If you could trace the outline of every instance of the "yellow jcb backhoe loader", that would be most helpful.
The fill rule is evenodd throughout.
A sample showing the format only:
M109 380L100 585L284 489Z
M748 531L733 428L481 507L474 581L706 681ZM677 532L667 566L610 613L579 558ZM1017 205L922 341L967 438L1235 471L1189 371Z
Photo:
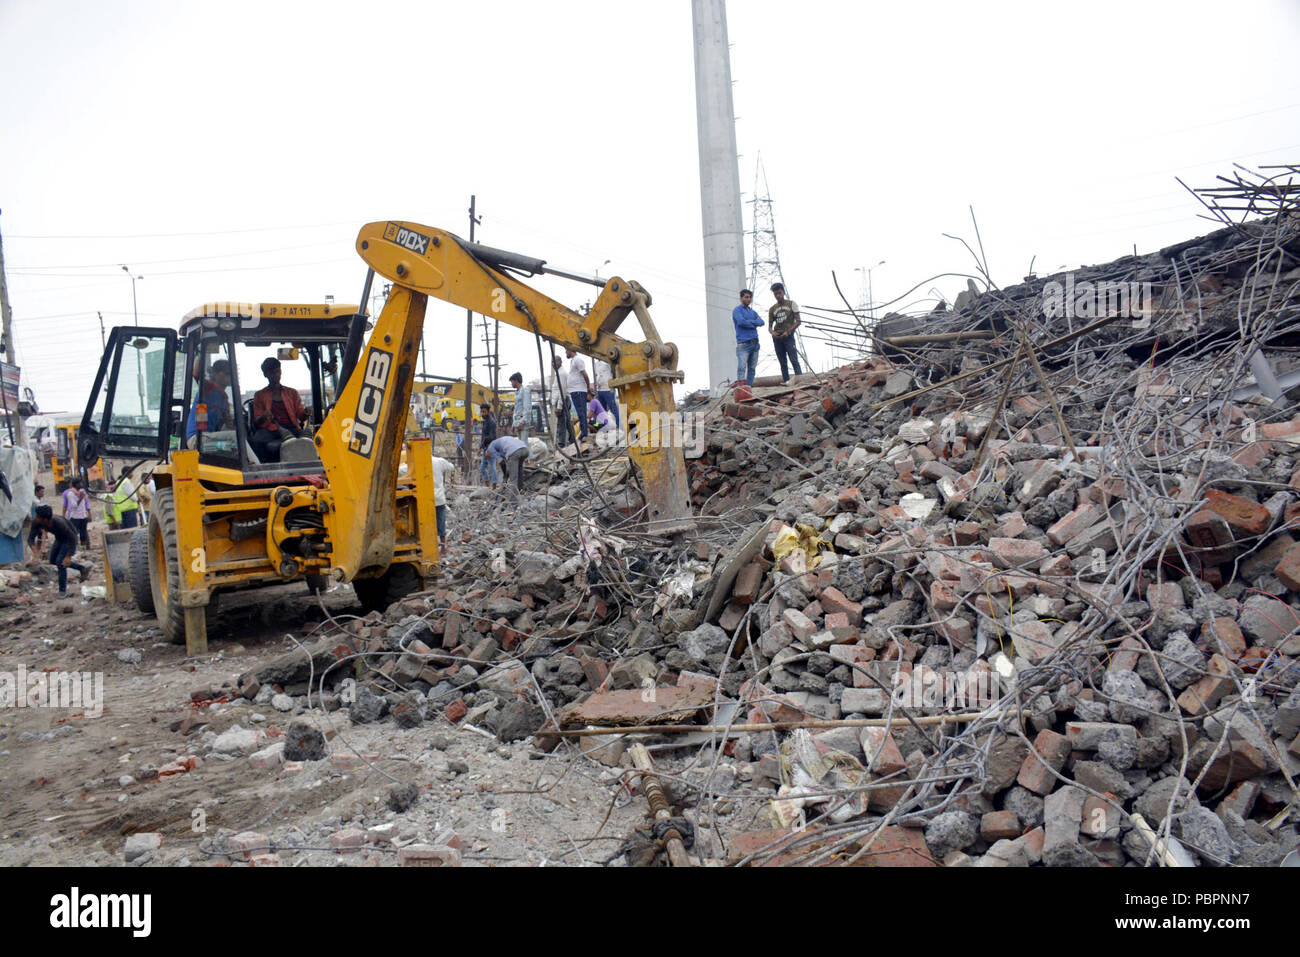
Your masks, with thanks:
M398 476L427 297L434 296L609 362L629 417L643 424L629 455L642 474L648 528L669 535L692 526L682 448L672 440L673 382L681 380L675 346L661 341L647 310L651 298L638 284L615 278L603 282L595 307L585 316L525 285L513 273L547 273L592 281L547 267L545 262L468 243L447 232L406 222L378 222L362 227L355 246L369 267L361 301L367 302L376 273L393 284L385 305L366 338L369 319L358 307L322 304L210 303L185 315L178 330L118 326L109 339L80 430L78 451L84 462L104 456L162 462L152 471L157 489L148 525L131 542L131 585L137 606L155 613L169 639L198 654L206 651L207 624L219 594L302 579L316 589L328 578L352 583L364 607L380 608L417 589L434 571L438 557L430 443L424 438L407 443L407 474ZM636 315L644 341L623 340L615 331L629 315Z

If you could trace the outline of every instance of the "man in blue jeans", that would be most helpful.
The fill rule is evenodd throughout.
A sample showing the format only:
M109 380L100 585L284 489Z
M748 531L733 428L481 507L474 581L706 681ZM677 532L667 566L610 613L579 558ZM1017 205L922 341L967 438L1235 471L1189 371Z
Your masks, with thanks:
M72 561L78 542L78 533L70 521L62 516L55 516L50 505L38 505L35 510L33 521L33 535L38 527L53 534L54 543L51 547L48 560L58 569L59 598L67 598L67 569L70 567L78 571L82 583L86 580L90 571L88 567Z
M789 364L793 363L794 375L803 375L799 361L794 333L801 324L797 303L787 298L784 285L778 281L770 287L776 302L769 310L770 331L775 351L780 365L783 382L788 382L790 377Z
M740 304L733 311L733 322L736 332L737 346L736 351L738 362L737 382L743 380L747 386L753 386L760 347L757 331L764 323L756 311L750 307L753 297L752 290L744 289L740 293Z

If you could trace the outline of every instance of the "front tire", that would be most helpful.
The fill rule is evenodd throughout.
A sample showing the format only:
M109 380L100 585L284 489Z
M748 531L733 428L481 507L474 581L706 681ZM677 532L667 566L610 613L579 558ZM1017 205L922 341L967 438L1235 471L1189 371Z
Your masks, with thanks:
M185 608L179 603L180 587L177 548L178 536L173 493L170 488L158 490L155 496L148 526L148 554L153 610L166 637L173 644L186 645L185 622ZM215 596L210 596L209 604L204 606L208 627L212 625L215 614Z

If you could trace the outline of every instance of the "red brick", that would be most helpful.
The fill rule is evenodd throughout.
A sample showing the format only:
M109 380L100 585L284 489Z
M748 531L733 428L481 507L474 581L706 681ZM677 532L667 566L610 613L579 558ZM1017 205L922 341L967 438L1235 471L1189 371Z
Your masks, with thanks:
M990 843L1003 839L1014 839L1020 836L1021 828L1017 815L1012 811L1003 810L985 813L981 818L980 827L980 834L982 839Z
M456 723L463 719L468 712L468 708L463 699L458 698L449 704L445 709L444 714L451 723Z
M897 773L906 769L906 763L889 728L882 727L861 728L860 740L867 760L867 766L871 772L882 777Z
M1024 760L1017 778L1018 783L1029 790L1041 795L1046 795L1054 789L1058 779L1052 771L1060 771L1069 755L1071 748L1069 738L1047 729L1040 731L1034 740L1031 753ZM1035 752L1041 757L1041 761L1035 756ZM1044 768L1043 761L1049 766Z
M1229 660L1240 658L1247 651L1247 643L1236 620L1226 617L1215 617L1201 626L1201 639L1212 652L1226 652ZM1220 649L1220 641L1224 647Z
M935 610L944 612L954 610L960 603L960 597L947 585L942 581L934 580L930 588L930 603Z
M743 420L756 418L763 414L763 410L754 405L741 405L732 403L724 405L723 414L729 417Z
M1259 433L1265 439L1290 439L1293 444L1300 444L1300 418L1294 418L1288 421L1273 423L1265 423L1259 427Z
M1017 538L1027 530L1028 526L1022 515L1018 512L1014 512L1003 523L998 529L998 535L1002 537L1013 538Z
M1136 669L1137 663L1144 649L1142 643L1133 637L1126 637L1121 642L1118 648L1111 655L1107 671L1131 671Z
M907 766L890 730L886 728L862 728L860 739L869 768L875 777L898 781L897 786L883 787L872 787L868 792L868 806L870 810L887 811L902 799L910 784L903 773Z
M1231 528L1222 517L1209 508L1202 508L1186 519L1185 533L1189 542L1196 547L1217 552L1233 544L1234 538Z
M955 541L957 545L969 545L979 543L981 536L981 531L980 526L976 523L967 521L957 523L954 527L954 531Z
M881 829L869 848L859 860L867 866L880 867L921 867L938 866L930 852L922 830L892 825Z
M461 867L462 859L460 850L446 845L434 845L412 844L400 848L398 852L399 866L416 867Z
M1272 448L1271 444L1266 442L1254 442L1246 445L1231 455L1232 460L1245 468L1250 468L1256 466L1271 454Z
M876 650L856 644L836 644L829 647L828 652L831 658L839 663L851 665L862 665L874 659Z
M1271 769L1268 759L1258 748L1241 738L1231 736L1208 765L1201 782L1201 789L1205 792L1219 791L1237 782L1265 773Z
M601 692L592 695L583 702L569 705L555 713L561 728L583 725L630 725L646 723L661 723L687 716L712 703L715 688L710 684L709 688L689 687L660 687L652 689L631 689Z
M751 605L758 600L758 594L763 585L763 579L764 567L756 562L750 562L747 567L741 568L740 575L736 575L736 584L732 586L732 598L744 605Z
M717 688L717 680L709 675L688 671L683 671L678 674L676 686L680 688L692 688L706 692L712 696Z
M747 606L735 601L729 601L718 621L718 626L730 633L735 631L746 614Z
M1036 863L1041 860L1045 839L1045 830L1041 825L1023 834L1019 839L1025 849L1031 863Z
M579 656L579 662L589 683L593 689L601 688L609 672L609 667L602 659L585 656Z
M1047 557L1039 566L1040 575L1051 577L1061 577L1071 575L1073 571L1072 564L1068 555L1064 554L1058 554Z
M1178 704L1184 711L1193 716L1199 716L1213 709L1233 688L1232 675L1232 666L1221 654L1213 654L1207 668L1208 674L1182 692L1177 699Z
M991 537L989 543L989 549L996 557L1003 567L1019 567L1042 560L1048 554L1039 542L1029 540L1000 537Z
M839 494L837 500L841 511L856 511L862 503L862 497L861 490L856 487L850 487L842 490Z
M349 828L332 833L329 839L330 847L342 854L353 853L361 849L365 844L365 833L359 829Z
M754 855L763 853L765 849L788 838L794 832L789 828L774 828L734 833L728 837L728 860L734 864ZM752 863L758 866L781 866L794 860L804 851L802 843L798 851L780 852L770 856L765 854Z
M1146 600L1153 612L1157 612L1164 608L1180 608L1185 607L1185 598L1181 586L1174 582L1147 585Z
M840 533L835 536L834 542L834 546L837 551L850 554L858 554L862 553L867 544L866 540L858 536L846 533Z
M235 859L249 860L253 854L264 851L269 846L269 840L265 834L249 831L234 835L227 840L227 850Z
M850 625L856 626L862 623L863 607L860 603L850 600L837 589L833 587L826 587L818 599L825 612L837 613L846 615Z
M818 631L818 627L802 612L796 609L786 609L783 613L783 620L797 640L805 641Z
M445 618L442 645L442 649L453 649L459 642L459 633L464 620L456 611L449 611Z
M1253 501L1216 489L1209 489L1206 493L1209 509L1222 518L1241 537L1257 536L1265 533L1271 523L1271 515L1265 507Z
M951 642L960 650L972 646L973 638L973 629L971 623L962 618L955 618L950 620L936 623L934 627L935 631Z
M1278 579L1292 591L1300 591L1300 544L1295 544L1287 551L1275 568L1274 573Z

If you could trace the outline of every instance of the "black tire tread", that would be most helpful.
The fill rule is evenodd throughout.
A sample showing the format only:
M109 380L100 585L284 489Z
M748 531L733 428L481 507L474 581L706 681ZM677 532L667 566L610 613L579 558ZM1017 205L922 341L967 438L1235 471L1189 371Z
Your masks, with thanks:
M138 609L145 614L153 614L155 610L150 576L149 559L149 532L147 526L135 530L129 545L128 575L133 599Z

